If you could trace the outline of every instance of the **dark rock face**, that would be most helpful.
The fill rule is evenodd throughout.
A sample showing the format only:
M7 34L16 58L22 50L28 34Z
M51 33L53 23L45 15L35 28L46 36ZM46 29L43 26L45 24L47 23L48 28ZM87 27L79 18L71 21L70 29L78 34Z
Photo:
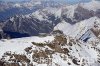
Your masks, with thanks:
M67 18L67 16L66 15L62 15L62 18L67 22L71 24L75 24L76 23L72 21L71 18Z
M95 14L96 16L100 18L100 9L98 9Z
M4 62L0 61L0 66L3 66L4 64Z
M74 24L83 20L88 19L91 17L95 16L99 16L94 14L96 13L95 12L91 10L90 12L89 10L84 8L80 5L78 5L76 9L74 11L74 16L70 18L67 17L67 14L62 14L62 18L67 22L71 24ZM96 12L99 13L99 11ZM67 10L66 9L66 11L67 11Z
M85 19L89 19L89 18L94 16L94 11L90 11L80 6L78 6L75 11L74 18L78 21L84 20Z

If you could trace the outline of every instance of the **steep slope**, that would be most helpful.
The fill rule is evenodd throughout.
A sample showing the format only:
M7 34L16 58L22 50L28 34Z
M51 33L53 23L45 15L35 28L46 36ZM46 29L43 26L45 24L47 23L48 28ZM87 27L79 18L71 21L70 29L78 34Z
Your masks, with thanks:
M100 29L100 18L95 17L91 17L91 18L84 20L73 25L70 24L64 21L61 23L60 23L56 26L55 26L54 30L60 30L64 32L64 34L65 34L78 39L83 35L89 30L93 28L95 28L95 26L99 27L97 28Z

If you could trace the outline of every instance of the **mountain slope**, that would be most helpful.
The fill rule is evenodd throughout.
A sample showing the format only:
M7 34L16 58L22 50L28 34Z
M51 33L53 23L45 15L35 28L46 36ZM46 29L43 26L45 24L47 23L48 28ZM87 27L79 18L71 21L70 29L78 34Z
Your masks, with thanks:
M7 66L11 65L12 66L14 65L19 66L24 65L26 66L28 65L35 66L33 65L38 66L44 65L46 66L50 65L51 66L58 66L56 65L63 66L78 66L82 65L87 66L98 66L100 65L99 60L99 55L100 57L99 50L99 42L95 44L91 43L84 43L79 40L71 38L70 36L64 36L63 34L61 35L55 36L39 37L34 37L24 38L8 40L1 40L0 43L0 48L2 51L0 53L0 59L1 57L0 64L1 64L5 66L5 65Z
M84 20L73 25L70 24L64 21L61 23L60 23L56 26L55 26L54 30L59 30L63 31L66 35L71 35L69 36L76 37L77 36L78 37L78 34L84 34L87 30L93 28L95 24L95 22L98 26L100 23L100 18L94 17L92 17L86 20ZM82 35L79 35L80 36Z

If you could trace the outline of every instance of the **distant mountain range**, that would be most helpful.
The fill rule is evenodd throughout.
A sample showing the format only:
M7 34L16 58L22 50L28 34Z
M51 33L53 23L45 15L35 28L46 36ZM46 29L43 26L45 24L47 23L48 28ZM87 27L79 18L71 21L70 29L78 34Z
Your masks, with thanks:
M48 2L50 1L37 1L33 2L26 2L21 4L19 3L10 3L6 4L9 5L7 9L7 12L5 8L1 13L2 16L0 16L0 17L4 16L7 16L3 18L6 20L0 22L4 25L1 27L2 31L8 35L12 38L24 37L29 36L38 35L40 33L48 33L52 32L54 28L58 23L62 23L64 21L70 24L70 25L74 25L75 24L93 17L97 17L100 18L100 6L99 8L100 2L96 1L94 1L87 3L74 4L74 5L65 4L57 2L52 1ZM9 15L10 17L7 19L6 19ZM13 16L11 18L11 15L15 15ZM14 6L11 6L12 5ZM2 13L3 12L5 13Z
M49 6L52 7L58 7L62 5L63 5L63 3L52 1L45 1L39 0L41 1L37 0L39 1L35 1L21 2L0 2L0 7L1 5L0 12L1 17L0 15L0 21L2 21L9 18L14 16L17 15L24 15L29 14L37 10L42 9Z

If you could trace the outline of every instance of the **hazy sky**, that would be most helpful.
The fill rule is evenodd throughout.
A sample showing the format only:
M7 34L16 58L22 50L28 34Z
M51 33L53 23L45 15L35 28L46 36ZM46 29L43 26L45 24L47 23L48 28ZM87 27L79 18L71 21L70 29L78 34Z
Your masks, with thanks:
M24 1L22 0L0 0L1 1Z
M53 0L56 1L65 1L69 3L74 3L83 2L87 2L92 0ZM28 0L0 0L1 1L14 1L12 2L17 1L30 1Z

